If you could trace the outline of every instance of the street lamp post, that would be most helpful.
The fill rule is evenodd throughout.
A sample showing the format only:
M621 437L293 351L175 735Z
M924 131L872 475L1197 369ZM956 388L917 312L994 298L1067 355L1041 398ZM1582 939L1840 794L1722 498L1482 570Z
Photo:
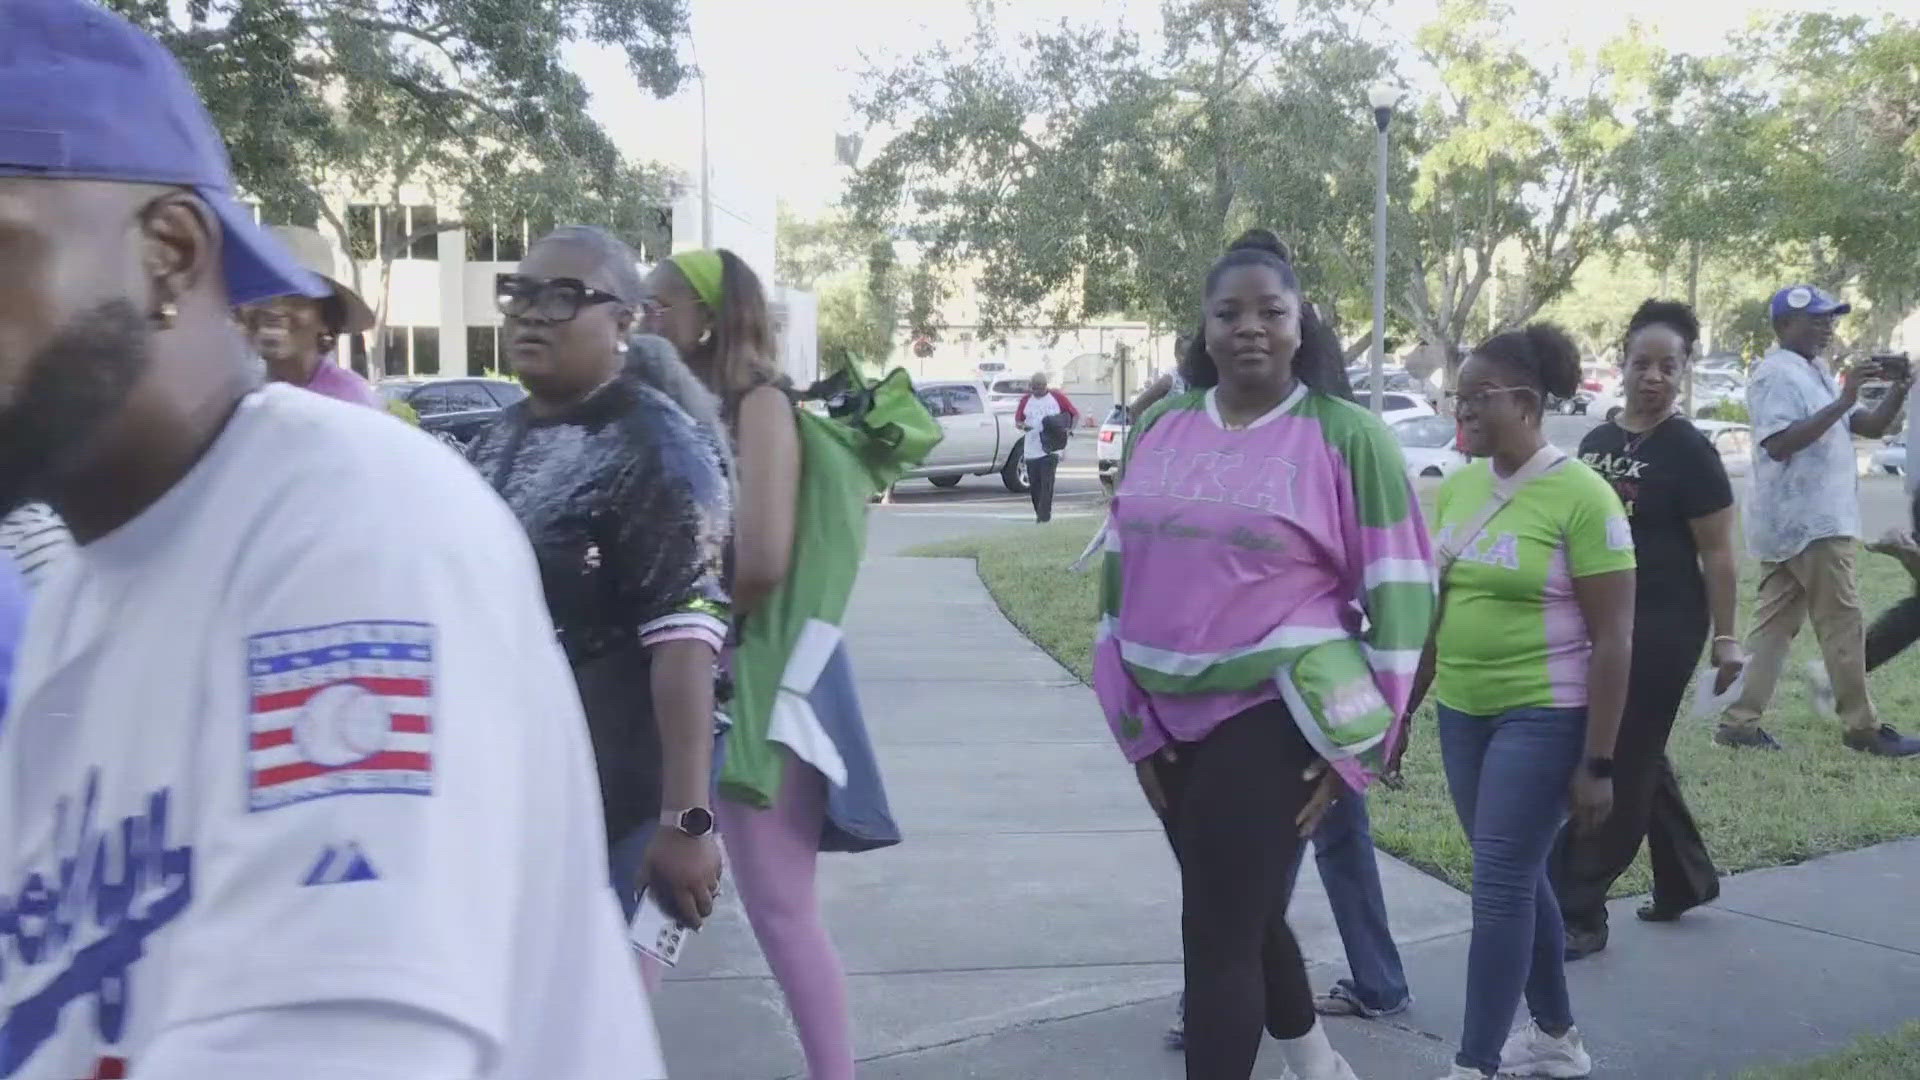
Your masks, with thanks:
M1373 331L1371 346L1371 409L1376 416L1381 415L1384 407L1384 352L1387 246L1388 128L1401 93L1397 87L1382 81L1371 86L1368 96L1376 127L1377 165L1374 232Z

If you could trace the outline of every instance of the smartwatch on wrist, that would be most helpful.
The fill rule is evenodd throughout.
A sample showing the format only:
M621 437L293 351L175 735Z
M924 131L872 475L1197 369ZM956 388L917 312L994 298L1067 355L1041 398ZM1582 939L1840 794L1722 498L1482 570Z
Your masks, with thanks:
M1585 765L1589 775L1597 779L1609 779L1613 776L1614 766L1614 758L1604 756L1594 756L1587 759Z
M705 807L694 807L677 811L664 811L661 816L661 821L664 826L695 838L704 837L714 830L714 815Z

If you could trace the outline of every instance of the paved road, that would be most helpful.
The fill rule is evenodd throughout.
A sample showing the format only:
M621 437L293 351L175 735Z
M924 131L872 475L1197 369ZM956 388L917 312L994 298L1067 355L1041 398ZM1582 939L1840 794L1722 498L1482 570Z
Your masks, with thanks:
M1014 528L1034 520L1029 496L1008 493L997 474L991 476L966 478L954 489L937 489L924 480L905 481L895 489L892 503L876 507L869 528L869 556L897 554L917 545ZM1086 517L1102 513L1103 493L1097 477L1092 436L1076 436L1060 469L1056 483L1055 520Z

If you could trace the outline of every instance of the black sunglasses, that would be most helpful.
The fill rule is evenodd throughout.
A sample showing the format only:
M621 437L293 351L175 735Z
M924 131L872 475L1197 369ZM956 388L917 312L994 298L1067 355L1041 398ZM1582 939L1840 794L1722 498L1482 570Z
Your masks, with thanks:
M496 275L496 307L503 316L550 322L565 322L574 319L584 307L606 303L624 303L623 299L611 293L594 288L575 278L560 277L543 279L521 274L504 273Z

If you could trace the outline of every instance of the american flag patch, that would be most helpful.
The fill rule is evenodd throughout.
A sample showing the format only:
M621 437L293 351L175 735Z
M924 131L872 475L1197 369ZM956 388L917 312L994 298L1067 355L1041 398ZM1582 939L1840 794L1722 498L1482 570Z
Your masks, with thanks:
M419 622L365 621L259 634L248 639L248 686L251 699L248 754L248 806L252 812L317 798L354 793L432 794L432 723L435 664L433 626Z

